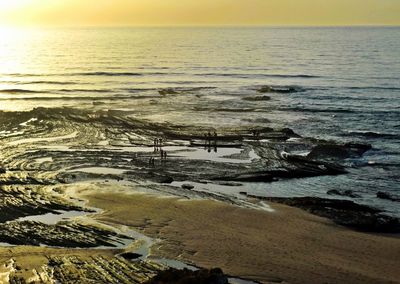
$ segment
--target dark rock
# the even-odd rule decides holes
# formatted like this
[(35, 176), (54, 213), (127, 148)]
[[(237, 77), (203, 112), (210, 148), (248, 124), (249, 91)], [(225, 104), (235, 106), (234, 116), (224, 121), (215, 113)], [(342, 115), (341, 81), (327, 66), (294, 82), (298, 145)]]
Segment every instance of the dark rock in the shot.
[(329, 144), (324, 144), (314, 147), (310, 153), (307, 157), (313, 159), (340, 159), (344, 159), (352, 157), (362, 156), (364, 153), (372, 148), (371, 145), (358, 144), (352, 143), (348, 143), (343, 145)]
[(227, 186), (235, 187), (244, 185), (241, 183), (226, 181), (220, 181), (222, 182), (217, 182), (218, 185)]
[(180, 186), (184, 189), (190, 190), (194, 188), (194, 186), (190, 184), (183, 184)]
[(218, 268), (209, 270), (205, 269), (201, 270), (193, 271), (187, 269), (181, 270), (171, 268), (167, 270), (160, 272), (152, 279), (145, 284), (228, 284), (228, 277), (224, 274), (222, 270)]
[(221, 177), (221, 180), (229, 180), (247, 182), (269, 182), (274, 181), (274, 177), (269, 173), (263, 172), (255, 172), (253, 173), (249, 173), (241, 174), (229, 177)]
[(297, 207), (316, 215), (330, 219), (337, 224), (349, 227), (361, 231), (367, 232), (390, 233), (400, 233), (400, 219), (383, 214), (381, 210), (364, 205), (358, 204), (352, 201), (328, 199), (313, 197), (289, 198), (282, 198), (262, 197), (249, 195), (247, 196), (265, 200), (285, 204), (289, 206)]
[(135, 253), (129, 252), (124, 253), (118, 255), (127, 260), (134, 260), (139, 258), (143, 256), (142, 255)]
[(157, 178), (155, 180), (156, 182), (161, 183), (167, 184), (171, 184), (174, 180), (172, 177), (168, 176), (157, 176)]
[(346, 143), (345, 146), (346, 147), (353, 153), (355, 153), (361, 156), (366, 152), (372, 149), (372, 145), (368, 144), (352, 143)]
[(246, 97), (242, 98), (243, 100), (248, 101), (267, 101), (271, 100), (271, 97), (267, 96), (254, 96), (252, 97)]
[(360, 198), (361, 196), (357, 194), (350, 190), (341, 191), (334, 189), (333, 190), (329, 190), (327, 193), (328, 195), (332, 195), (345, 196), (352, 198)]
[(260, 93), (282, 93), (280, 94), (294, 93), (299, 91), (299, 88), (293, 87), (276, 87), (268, 86), (264, 86), (256, 90)]
[(162, 96), (166, 95), (173, 94), (178, 94), (178, 92), (171, 88), (166, 88), (168, 89), (163, 89), (158, 91), (160, 95), (164, 95)]
[(389, 200), (397, 202), (400, 202), (400, 196), (398, 196), (385, 192), (380, 191), (380, 192), (377, 193), (377, 198)]
[(345, 147), (337, 145), (319, 145), (312, 149), (312, 150), (308, 155), (307, 157), (312, 159), (325, 158), (338, 158), (343, 159), (348, 158), (350, 154), (348, 150)]
[(289, 137), (291, 138), (295, 137), (296, 138), (300, 138), (301, 136), (295, 133), (292, 129), (288, 128), (284, 128), (280, 130), (282, 131), (281, 132), (285, 134)]

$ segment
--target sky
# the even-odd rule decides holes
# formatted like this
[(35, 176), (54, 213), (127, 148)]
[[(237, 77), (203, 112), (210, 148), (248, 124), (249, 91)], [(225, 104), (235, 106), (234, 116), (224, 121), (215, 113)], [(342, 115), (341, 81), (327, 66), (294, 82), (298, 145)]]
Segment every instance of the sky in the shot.
[(182, 26), (214, 26), (225, 25), (240, 26), (244, 25), (303, 26), (368, 25), (400, 25), (400, 0), (0, 0), (0, 25), (23, 26)]

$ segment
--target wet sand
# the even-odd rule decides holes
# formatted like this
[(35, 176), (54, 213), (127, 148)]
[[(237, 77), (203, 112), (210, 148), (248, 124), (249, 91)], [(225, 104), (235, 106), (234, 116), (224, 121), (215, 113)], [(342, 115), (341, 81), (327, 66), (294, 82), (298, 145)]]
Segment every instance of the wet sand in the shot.
[(152, 254), (159, 257), (176, 258), (203, 267), (220, 267), (228, 274), (259, 281), (265, 283), (400, 283), (397, 276), (400, 256), (400, 240), (397, 236), (368, 234), (353, 231), (336, 225), (330, 221), (307, 213), (299, 209), (271, 203), (274, 212), (242, 208), (215, 201), (197, 200), (185, 201), (174, 198), (162, 198), (144, 194), (134, 194), (116, 193), (104, 191), (98, 192), (88, 190), (78, 193), (89, 200), (89, 205), (106, 210), (95, 217), (99, 221), (114, 225), (125, 225), (138, 230), (151, 237), (162, 239), (152, 249)]

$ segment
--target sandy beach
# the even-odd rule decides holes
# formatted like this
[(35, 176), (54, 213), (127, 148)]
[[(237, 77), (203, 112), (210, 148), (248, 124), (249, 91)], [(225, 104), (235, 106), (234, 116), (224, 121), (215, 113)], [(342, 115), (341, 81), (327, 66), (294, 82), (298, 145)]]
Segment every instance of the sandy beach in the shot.
[(220, 202), (205, 200), (180, 200), (176, 198), (162, 198), (141, 193), (133, 194), (117, 193), (103, 191), (100, 193), (88, 190), (78, 194), (89, 200), (89, 205), (105, 210), (94, 218), (100, 221), (114, 226), (123, 225), (138, 230), (151, 237), (162, 240), (152, 247), (152, 255), (177, 259), (202, 267), (220, 267), (228, 274), (259, 281), (263, 283), (398, 283), (398, 260), (400, 256), (400, 240), (397, 236), (367, 234), (340, 227), (328, 220), (311, 215), (299, 209), (277, 204), (270, 204), (275, 212), (241, 208)]

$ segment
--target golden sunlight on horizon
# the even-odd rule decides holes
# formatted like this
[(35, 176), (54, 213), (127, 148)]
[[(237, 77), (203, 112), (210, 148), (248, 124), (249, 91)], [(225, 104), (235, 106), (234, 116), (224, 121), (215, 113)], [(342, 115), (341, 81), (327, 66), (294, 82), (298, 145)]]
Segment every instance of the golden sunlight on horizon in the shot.
[(187, 25), (308, 25), (312, 26), (325, 25), (400, 25), (400, 1), (394, 0), (257, 0), (120, 0), (0, 0), (0, 25), (23, 26), (119, 26), (127, 25), (150, 26)]

